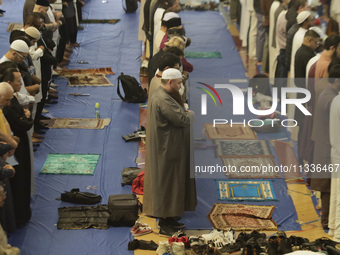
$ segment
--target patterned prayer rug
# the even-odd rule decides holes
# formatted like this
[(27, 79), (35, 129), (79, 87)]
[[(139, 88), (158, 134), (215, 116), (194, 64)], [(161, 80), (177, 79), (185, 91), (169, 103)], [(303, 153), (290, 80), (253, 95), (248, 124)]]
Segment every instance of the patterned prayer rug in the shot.
[(222, 200), (241, 201), (239, 200), (265, 201), (276, 200), (276, 198), (271, 181), (253, 180), (217, 180), (217, 184), (219, 195), (219, 199)]
[(60, 128), (85, 129), (103, 129), (111, 122), (110, 118), (102, 119), (88, 119), (68, 118), (53, 118), (46, 120), (41, 120), (45, 123), (47, 123), (49, 128)]
[(269, 155), (271, 154), (266, 140), (215, 140), (215, 141), (217, 145), (217, 156), (232, 155), (243, 155), (247, 156), (254, 155)]
[(260, 155), (256, 156), (222, 156), (220, 157), (222, 161), (224, 166), (228, 167), (229, 171), (224, 173), (230, 178), (235, 179), (251, 179), (276, 178), (280, 178), (280, 172), (275, 168), (276, 164), (274, 160), (272, 155)]
[(19, 23), (9, 23), (9, 25), (7, 29), (7, 32), (11, 32), (15, 30), (21, 30), (23, 28), (23, 24)]
[(185, 52), (185, 57), (188, 58), (222, 58), (221, 53), (219, 52)]
[(223, 229), (225, 230), (231, 228), (237, 231), (250, 231), (255, 230), (259, 231), (270, 230), (277, 230), (277, 225), (272, 219), (272, 214), (274, 210), (274, 206), (259, 206), (255, 205), (235, 204), (228, 204), (216, 203), (213, 207), (208, 216), (208, 217), (214, 229)]
[(40, 173), (53, 174), (58, 174), (79, 175), (93, 175), (95, 169), (100, 155), (98, 154), (49, 154), (42, 169), (41, 169)]
[(104, 24), (102, 23), (115, 24), (117, 23), (121, 20), (119, 19), (84, 19), (86, 20), (82, 20), (81, 23), (88, 24)]
[(103, 68), (83, 69), (75, 69), (59, 70), (55, 70), (58, 74), (62, 76), (64, 75), (68, 76), (76, 74), (101, 74), (112, 75), (116, 74), (112, 71), (111, 67), (105, 67)]
[(215, 140), (216, 139), (238, 140), (255, 140), (257, 139), (256, 135), (249, 126), (245, 126), (245, 127), (241, 124), (234, 125), (230, 126), (230, 124), (217, 125), (213, 126), (213, 124), (205, 124), (205, 128), (207, 132), (209, 139)]
[(67, 76), (69, 75), (64, 75), (64, 77), (68, 79), (69, 83), (69, 86), (113, 86), (113, 84), (106, 78), (104, 74), (80, 74), (78, 75), (73, 75)]

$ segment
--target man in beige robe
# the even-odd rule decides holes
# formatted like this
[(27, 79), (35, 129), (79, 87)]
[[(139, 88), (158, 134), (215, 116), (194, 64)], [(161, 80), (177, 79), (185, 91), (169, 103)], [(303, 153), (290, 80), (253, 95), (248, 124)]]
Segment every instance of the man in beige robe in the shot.
[(190, 111), (185, 111), (180, 99), (177, 95), (182, 85), (182, 75), (180, 71), (173, 68), (169, 68), (163, 72), (162, 76), (161, 85), (153, 95), (149, 109), (150, 113), (150, 126), (149, 131), (150, 141), (150, 165), (149, 174), (145, 174), (145, 183), (150, 184), (150, 190), (144, 194), (145, 199), (149, 200), (149, 203), (144, 204), (144, 211), (146, 215), (160, 218), (159, 224), (161, 228), (165, 227), (180, 228), (184, 227), (184, 224), (176, 221), (175, 217), (181, 216), (186, 211), (191, 211), (195, 209), (197, 203), (195, 183), (195, 179), (190, 179), (190, 138), (189, 134), (190, 124), (190, 118), (194, 113)]
[[(340, 161), (340, 135), (339, 131), (340, 121), (340, 95), (337, 95), (333, 100), (331, 105), (330, 112), (330, 132), (331, 154), (331, 161), (333, 170), (332, 173), (331, 186), (329, 219), (328, 223), (329, 231), (329, 235), (332, 236), (334, 241), (340, 242), (340, 171), (339, 167)], [(338, 78), (336, 82), (340, 83), (340, 68), (336, 65), (338, 72)]]

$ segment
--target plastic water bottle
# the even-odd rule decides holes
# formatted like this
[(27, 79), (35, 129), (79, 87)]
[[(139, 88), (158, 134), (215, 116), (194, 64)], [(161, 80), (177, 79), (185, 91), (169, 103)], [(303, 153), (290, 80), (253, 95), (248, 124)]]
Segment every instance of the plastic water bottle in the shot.
[(100, 106), (98, 102), (95, 104), (95, 117), (96, 119), (100, 119)]

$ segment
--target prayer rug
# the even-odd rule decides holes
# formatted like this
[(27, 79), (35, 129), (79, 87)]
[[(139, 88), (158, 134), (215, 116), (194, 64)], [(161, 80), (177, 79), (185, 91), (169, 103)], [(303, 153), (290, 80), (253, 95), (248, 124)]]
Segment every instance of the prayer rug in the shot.
[(254, 155), (269, 155), (271, 154), (266, 140), (215, 140), (215, 141), (217, 145), (217, 155), (219, 156), (230, 155), (243, 155), (247, 156)]
[(188, 58), (222, 58), (221, 53), (219, 52), (185, 52), (185, 57)]
[(88, 24), (104, 24), (102, 23), (115, 24), (117, 23), (121, 20), (119, 19), (84, 19), (86, 20), (82, 20), (81, 23)]
[(241, 201), (245, 200), (260, 201), (267, 201), (276, 200), (276, 198), (271, 181), (253, 180), (217, 180), (217, 184), (219, 195), (219, 199), (222, 200)]
[(110, 118), (102, 119), (88, 119), (68, 118), (53, 118), (46, 120), (41, 120), (45, 123), (47, 123), (49, 128), (64, 128), (83, 129), (103, 129), (111, 122)]
[(258, 139), (254, 131), (248, 126), (243, 126), (242, 124), (238, 124), (230, 126), (230, 124), (226, 124), (220, 125), (220, 124), (213, 126), (213, 124), (205, 124), (205, 128), (207, 132), (209, 139), (215, 140), (217, 139), (238, 140), (254, 140)]
[(236, 231), (250, 231), (255, 230), (259, 231), (270, 230), (277, 230), (277, 225), (272, 219), (272, 214), (274, 210), (274, 206), (263, 206), (240, 204), (230, 204), (216, 203), (213, 207), (208, 216), (213, 228), (218, 229), (224, 230), (232, 228)]
[(75, 69), (59, 70), (55, 70), (59, 75), (64, 76), (62, 75), (70, 76), (76, 74), (101, 74), (112, 75), (116, 74), (112, 71), (111, 67), (105, 67), (103, 68), (83, 69)]
[(23, 24), (19, 23), (9, 23), (9, 25), (7, 29), (7, 32), (11, 32), (15, 30), (21, 30), (23, 28)]
[(297, 161), (295, 154), (290, 143), (278, 140), (272, 140), (277, 155), (281, 166), (283, 168), (283, 172), (286, 183), (304, 183), (304, 180), (301, 174), (298, 162)]
[(70, 230), (75, 229), (86, 229), (90, 228), (101, 229), (108, 229), (109, 227), (107, 224), (108, 218), (110, 214), (107, 205), (98, 205), (94, 206), (86, 206), (66, 207), (58, 208), (58, 212), (59, 218), (57, 224), (57, 228), (60, 229)]
[(98, 154), (49, 154), (42, 169), (41, 169), (40, 173), (53, 174), (81, 175), (93, 175), (95, 169), (100, 155)]
[(80, 75), (75, 75), (67, 76), (69, 75), (64, 75), (64, 77), (68, 79), (69, 83), (69, 86), (113, 86), (113, 84), (106, 78), (104, 74), (78, 74)]
[(280, 172), (277, 170), (275, 161), (272, 155), (259, 155), (257, 156), (222, 156), (220, 157), (222, 161), (224, 166), (228, 167), (228, 171), (224, 173), (230, 178), (235, 179), (252, 179), (275, 178), (280, 178)]

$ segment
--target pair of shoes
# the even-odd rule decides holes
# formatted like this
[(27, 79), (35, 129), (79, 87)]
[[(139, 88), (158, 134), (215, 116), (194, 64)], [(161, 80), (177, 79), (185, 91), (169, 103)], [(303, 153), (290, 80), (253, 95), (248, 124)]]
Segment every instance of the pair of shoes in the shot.
[(162, 242), (164, 241), (159, 241), (159, 244), (157, 249), (156, 252), (159, 255), (169, 254), (178, 255), (185, 255), (185, 247), (184, 243), (180, 242), (174, 242), (170, 244), (169, 243), (168, 241)]
[(151, 227), (150, 227), (145, 223), (139, 222), (141, 221), (136, 221), (134, 225), (131, 230), (131, 232), (133, 236), (139, 236), (147, 234), (152, 233), (152, 231)]
[(160, 228), (159, 235), (163, 237), (169, 237), (169, 236), (171, 237), (176, 233), (178, 229), (175, 229), (170, 226), (163, 226), (161, 227)]
[(134, 239), (134, 240), (129, 242), (128, 245), (128, 250), (134, 250), (138, 249), (145, 250), (152, 250), (156, 251), (158, 247), (158, 246), (153, 240), (149, 241)]
[(190, 247), (190, 245), (189, 238), (184, 236), (183, 236), (179, 238), (175, 236), (176, 237), (172, 237), (168, 239), (169, 244), (176, 242), (180, 242), (184, 243), (184, 246), (188, 248)]
[(191, 247), (199, 245), (198, 246), (204, 245), (205, 241), (206, 240), (202, 237), (196, 236), (191, 236), (189, 237), (190, 245)]
[(159, 221), (159, 225), (161, 228), (164, 227), (170, 227), (174, 229), (180, 229), (185, 228), (185, 224), (177, 221), (172, 217), (169, 217), (165, 219), (160, 219)]

